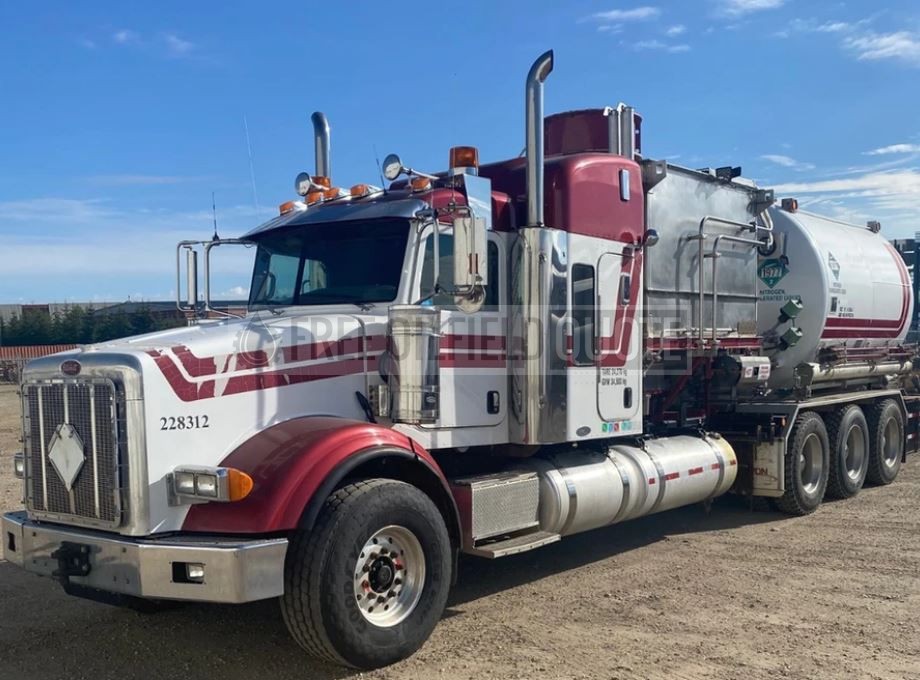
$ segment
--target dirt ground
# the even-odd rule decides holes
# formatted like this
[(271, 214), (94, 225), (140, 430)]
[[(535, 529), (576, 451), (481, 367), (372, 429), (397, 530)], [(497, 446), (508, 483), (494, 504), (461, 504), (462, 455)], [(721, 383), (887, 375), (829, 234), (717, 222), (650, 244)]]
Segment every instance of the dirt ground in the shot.
[[(892, 487), (867, 489), (851, 501), (828, 503), (812, 516), (793, 520), (768, 512), (753, 512), (735, 499), (721, 499), (708, 515), (697, 506), (570, 538), (542, 550), (492, 562), (466, 558), (445, 616), (428, 643), (412, 659), (362, 678), (666, 678), (670, 679), (851, 678), (920, 678), (920, 459), (915, 458)], [(150, 617), (67, 597), (53, 581), (34, 577), (0, 560), (0, 678), (120, 678), (151, 677), (320, 679), (350, 677), (349, 671), (312, 664), (289, 639), (274, 601), (242, 606), (191, 606)], [(11, 452), (18, 448), (19, 416), (15, 390), (0, 385), (0, 510), (12, 510), (20, 505), (20, 486), (11, 473)]]

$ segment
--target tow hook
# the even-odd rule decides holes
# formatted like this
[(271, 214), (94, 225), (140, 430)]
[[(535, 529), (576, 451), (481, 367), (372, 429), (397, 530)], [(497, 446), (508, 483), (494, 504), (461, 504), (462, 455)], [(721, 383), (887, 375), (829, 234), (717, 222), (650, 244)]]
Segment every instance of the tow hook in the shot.
[(85, 577), (90, 574), (92, 567), (90, 563), (90, 546), (66, 541), (61, 543), (60, 547), (49, 555), (58, 562), (58, 568), (51, 574), (66, 587), (69, 583), (70, 577), (77, 576)]

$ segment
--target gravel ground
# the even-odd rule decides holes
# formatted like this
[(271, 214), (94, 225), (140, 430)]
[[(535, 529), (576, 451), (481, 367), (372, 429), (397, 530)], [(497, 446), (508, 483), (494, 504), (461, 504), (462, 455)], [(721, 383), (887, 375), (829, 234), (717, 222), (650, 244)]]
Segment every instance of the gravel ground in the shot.
[[(666, 678), (670, 679), (851, 678), (920, 679), (920, 528), (920, 460), (915, 459), (891, 487), (867, 489), (855, 499), (827, 504), (812, 516), (792, 520), (770, 512), (753, 512), (735, 498), (721, 499), (708, 515), (700, 506), (679, 510), (571, 538), (542, 550), (493, 562), (466, 559), (444, 618), (423, 650), (404, 662), (361, 678)], [(274, 601), (242, 606), (192, 606), (149, 617), (65, 596), (53, 581), (33, 577), (0, 560), (0, 678), (128, 678), (153, 676), (209, 678), (341, 678), (353, 673), (311, 663), (288, 638)], [(18, 508), (21, 488), (11, 474), (10, 452), (18, 447), (18, 406), (13, 389), (0, 386), (0, 510)]]

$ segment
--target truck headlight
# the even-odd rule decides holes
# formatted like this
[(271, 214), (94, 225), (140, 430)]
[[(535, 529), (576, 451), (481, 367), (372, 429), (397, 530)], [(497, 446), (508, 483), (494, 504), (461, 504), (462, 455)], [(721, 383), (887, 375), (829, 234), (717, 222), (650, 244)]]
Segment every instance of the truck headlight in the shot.
[(25, 463), (24, 454), (20, 452), (15, 454), (13, 459), (14, 475), (18, 478), (25, 478)]
[(213, 501), (222, 502), (231, 502), (241, 500), (248, 496), (254, 485), (252, 478), (243, 471), (227, 467), (208, 467), (185, 466), (174, 469), (168, 476), (169, 502), (172, 506)]

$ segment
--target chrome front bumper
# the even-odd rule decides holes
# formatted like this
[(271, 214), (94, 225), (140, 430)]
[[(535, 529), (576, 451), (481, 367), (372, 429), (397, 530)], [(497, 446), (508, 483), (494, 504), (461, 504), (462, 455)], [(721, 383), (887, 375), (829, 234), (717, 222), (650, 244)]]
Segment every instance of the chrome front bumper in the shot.
[[(72, 575), (65, 578), (72, 585), (112, 593), (145, 598), (233, 603), (242, 603), (283, 595), (283, 574), (288, 539), (272, 538), (245, 540), (198, 536), (138, 539), (29, 520), (25, 512), (4, 514), (2, 521), (3, 558), (35, 574), (61, 579), (61, 548), (64, 547), (84, 562), (85, 576)], [(189, 582), (185, 577), (187, 564), (204, 565), (203, 582)]]

